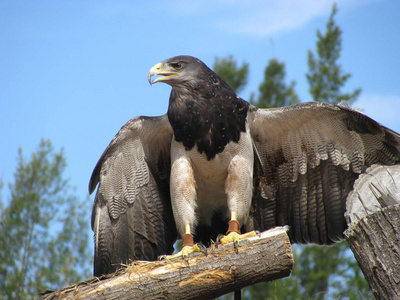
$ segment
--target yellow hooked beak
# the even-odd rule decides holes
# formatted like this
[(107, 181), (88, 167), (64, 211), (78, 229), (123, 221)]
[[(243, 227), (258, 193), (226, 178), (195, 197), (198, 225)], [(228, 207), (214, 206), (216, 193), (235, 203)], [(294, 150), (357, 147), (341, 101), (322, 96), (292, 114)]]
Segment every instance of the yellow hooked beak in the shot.
[[(161, 63), (159, 63), (157, 64), (151, 68), (148, 74), (148, 80), (150, 84), (153, 84), (162, 81), (166, 81), (171, 77), (179, 75), (180, 73), (173, 70), (167, 67)], [(152, 81), (151, 82), (151, 78), (157, 75), (164, 75), (161, 77), (156, 78)]]

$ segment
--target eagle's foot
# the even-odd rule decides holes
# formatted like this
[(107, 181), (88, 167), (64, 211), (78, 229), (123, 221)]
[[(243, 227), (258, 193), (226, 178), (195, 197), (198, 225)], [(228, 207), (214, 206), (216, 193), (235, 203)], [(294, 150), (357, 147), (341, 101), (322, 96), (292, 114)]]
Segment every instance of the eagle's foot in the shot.
[(253, 237), (259, 234), (257, 231), (252, 231), (247, 233), (241, 234), (240, 231), (240, 227), (239, 223), (235, 220), (231, 220), (229, 223), (229, 228), (226, 236), (222, 235), (222, 234), (218, 235), (216, 242), (216, 248), (218, 248), (218, 244), (225, 244), (230, 243), (232, 242), (236, 253), (238, 253), (239, 240), (242, 239), (246, 238)]
[(256, 231), (251, 231), (251, 232), (240, 234), (236, 232), (231, 232), (226, 235), (221, 235), (223, 234), (218, 235), (216, 243), (216, 248), (218, 248), (218, 245), (221, 244), (233, 243), (234, 248), (236, 253), (238, 253), (239, 240), (256, 236), (259, 233)]
[(208, 253), (206, 248), (202, 243), (198, 243), (191, 246), (184, 246), (181, 251), (178, 252), (172, 255), (163, 255), (159, 257), (159, 260), (167, 260), (177, 258), (182, 258), (188, 262), (189, 253), (200, 252), (204, 253), (207, 257)]

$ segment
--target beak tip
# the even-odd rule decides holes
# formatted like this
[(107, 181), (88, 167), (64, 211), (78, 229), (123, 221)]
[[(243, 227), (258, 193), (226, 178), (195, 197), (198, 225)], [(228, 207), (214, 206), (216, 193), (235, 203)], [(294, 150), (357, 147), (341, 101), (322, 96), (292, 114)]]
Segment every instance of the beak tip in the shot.
[(152, 81), (151, 78), (156, 75), (158, 75), (158, 73), (162, 64), (163, 63), (159, 63), (157, 64), (151, 68), (148, 74), (148, 80), (150, 84), (151, 85), (157, 82), (157, 77), (156, 79)]

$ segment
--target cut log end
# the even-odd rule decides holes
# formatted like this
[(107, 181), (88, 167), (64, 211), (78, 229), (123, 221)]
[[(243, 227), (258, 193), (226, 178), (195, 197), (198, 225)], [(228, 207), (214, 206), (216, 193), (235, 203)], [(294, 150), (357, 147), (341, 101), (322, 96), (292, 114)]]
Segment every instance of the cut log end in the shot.
[(347, 199), (347, 208), (346, 217), (348, 224), (348, 228), (345, 232), (345, 236), (351, 249), (361, 268), (365, 277), (369, 284), (376, 299), (400, 299), (400, 185), (400, 165), (388, 166), (381, 166), (375, 165), (368, 169), (366, 174), (362, 174), (359, 179), (355, 182), (354, 189)]

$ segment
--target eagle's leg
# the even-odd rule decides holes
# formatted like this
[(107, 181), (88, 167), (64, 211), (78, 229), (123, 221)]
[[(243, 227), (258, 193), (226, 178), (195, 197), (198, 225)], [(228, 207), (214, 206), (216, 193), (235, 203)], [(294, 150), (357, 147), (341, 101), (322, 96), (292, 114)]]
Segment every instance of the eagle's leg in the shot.
[(229, 227), (226, 236), (220, 235), (217, 238), (216, 245), (218, 246), (219, 243), (224, 244), (233, 242), (236, 252), (238, 251), (239, 240), (257, 235), (257, 232), (254, 231), (243, 234), (240, 231), (240, 226), (246, 222), (249, 214), (252, 196), (252, 191), (253, 187), (252, 183), (253, 175), (253, 152), (247, 154), (249, 155), (238, 155), (233, 158), (229, 166), (227, 179), (225, 183), (228, 205), (228, 207), (231, 213), (231, 218), (229, 222)]
[(173, 161), (171, 171), (170, 187), (173, 212), (178, 231), (183, 239), (183, 245), (182, 250), (175, 254), (159, 257), (163, 259), (170, 259), (180, 257), (187, 260), (190, 253), (201, 251), (207, 255), (207, 251), (204, 245), (200, 243), (195, 244), (193, 239), (192, 230), (197, 221), (195, 212), (197, 196), (196, 189), (197, 187), (191, 162), (183, 152), (178, 152), (176, 157), (173, 157)]

